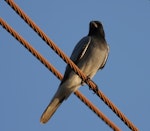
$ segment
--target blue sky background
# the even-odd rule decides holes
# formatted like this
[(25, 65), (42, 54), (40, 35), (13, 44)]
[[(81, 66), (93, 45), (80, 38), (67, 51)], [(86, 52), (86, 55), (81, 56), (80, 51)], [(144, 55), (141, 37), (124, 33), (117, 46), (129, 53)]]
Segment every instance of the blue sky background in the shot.
[[(104, 70), (100, 71), (93, 79), (104, 93), (140, 130), (145, 131), (150, 130), (149, 122), (150, 114), (150, 50), (150, 0), (130, 0), (122, 1), (118, 0), (112, 1), (93, 0), (59, 1), (58, 0), (52, 1), (44, 1), (40, 0), (36, 1), (28, 1), (14, 0), (46, 34), (47, 34), (69, 57), (75, 45), (83, 36), (87, 35), (89, 27), (89, 22), (92, 20), (100, 20), (103, 24), (107, 41), (110, 47), (110, 53), (108, 61)], [(60, 82), (54, 75), (50, 72), (36, 59), (16, 40), (0, 26), (0, 105), (0, 131), (7, 131), (11, 130), (18, 131), (32, 131), (47, 131), (54, 130), (58, 131), (63, 130), (65, 131), (88, 130), (100, 131), (99, 130), (107, 131), (112, 130), (79, 100), (75, 95), (71, 95), (67, 101), (65, 101), (48, 123), (44, 125), (39, 122), (40, 117), (45, 108), (48, 104), (56, 90)], [(2, 0), (0, 2), (0, 16), (6, 21), (29, 42), (62, 73), (64, 72), (66, 63), (57, 56), (17, 14)], [(124, 124), (93, 92), (89, 90), (88, 86), (84, 86), (79, 90), (92, 101), (106, 115), (124, 131), (129, 130)]]

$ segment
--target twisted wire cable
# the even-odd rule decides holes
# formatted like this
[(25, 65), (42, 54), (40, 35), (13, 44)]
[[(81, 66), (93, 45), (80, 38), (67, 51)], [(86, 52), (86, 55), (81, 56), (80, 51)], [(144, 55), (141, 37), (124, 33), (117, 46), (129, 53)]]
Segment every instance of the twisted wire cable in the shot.
[(16, 12), (34, 31), (45, 41), (48, 45), (49, 46), (66, 62), (75, 72), (76, 73), (77, 73), (82, 80), (89, 85), (89, 86), (102, 100), (118, 117), (132, 130), (134, 131), (138, 131), (137, 127), (118, 109), (103, 93), (103, 92), (99, 90), (97, 92), (97, 86), (93, 81), (83, 74), (79, 68), (70, 60), (70, 58), (65, 55), (66, 54), (62, 52), (60, 48), (58, 48), (55, 44), (41, 29), (26, 15), (13, 0), (5, 0)]
[[(11, 27), (1, 18), (0, 19), (0, 23), (3, 27), (5, 29), (15, 38), (32, 54), (46, 67), (59, 79), (62, 80), (63, 77), (57, 69), (52, 65), (36, 50), (21, 36)], [(116, 131), (120, 131), (120, 129), (112, 122), (95, 106), (81, 93), (78, 91), (77, 90), (74, 94), (86, 105), (99, 117), (110, 127), (114, 130)]]

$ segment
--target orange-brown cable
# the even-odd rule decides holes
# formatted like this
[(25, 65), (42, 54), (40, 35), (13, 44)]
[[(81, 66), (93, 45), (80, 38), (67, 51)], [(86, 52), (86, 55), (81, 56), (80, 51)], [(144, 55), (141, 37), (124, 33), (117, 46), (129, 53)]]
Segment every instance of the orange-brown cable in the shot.
[[(3, 27), (4, 28), (15, 38), (29, 51), (43, 64), (59, 79), (62, 80), (63, 77), (57, 69), (52, 65), (36, 50), (21, 36), (11, 27), (1, 18), (0, 19), (0, 23)], [(120, 129), (112, 122), (95, 106), (81, 93), (78, 91), (77, 90), (74, 94), (84, 103), (96, 114), (108, 125), (114, 130), (116, 131), (120, 131)]]
[(62, 52), (60, 48), (58, 48), (55, 44), (41, 29), (26, 15), (13, 0), (5, 0), (21, 17), (37, 34), (38, 32), (38, 35), (53, 49), (67, 64), (81, 77), (84, 82), (88, 84), (91, 89), (104, 101), (106, 105), (108, 105), (109, 108), (121, 119), (130, 129), (134, 131), (138, 131), (137, 127), (118, 109), (103, 93), (103, 92), (99, 90), (97, 92), (97, 85), (95, 83), (82, 73), (80, 69), (71, 61), (69, 57), (66, 56), (64, 52)]

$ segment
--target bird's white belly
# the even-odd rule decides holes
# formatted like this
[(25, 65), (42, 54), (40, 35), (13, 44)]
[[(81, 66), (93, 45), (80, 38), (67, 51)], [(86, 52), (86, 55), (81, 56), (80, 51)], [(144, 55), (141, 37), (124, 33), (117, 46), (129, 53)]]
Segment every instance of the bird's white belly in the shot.
[[(99, 50), (100, 49), (95, 49), (90, 52), (92, 53), (87, 53), (87, 57), (86, 55), (84, 59), (83, 57), (84, 64), (81, 63), (83, 62), (80, 62), (81, 64), (78, 65), (81, 70), (82, 70), (84, 74), (91, 78), (95, 75), (98, 70), (103, 62), (103, 60), (104, 56), (102, 56), (106, 54), (104, 52)], [(101, 55), (96, 55), (96, 54), (100, 54)]]

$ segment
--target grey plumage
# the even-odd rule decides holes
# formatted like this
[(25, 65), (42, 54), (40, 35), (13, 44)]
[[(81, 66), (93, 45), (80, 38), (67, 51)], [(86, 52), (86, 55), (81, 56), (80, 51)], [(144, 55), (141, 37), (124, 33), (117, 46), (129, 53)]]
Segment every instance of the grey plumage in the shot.
[[(105, 39), (105, 35), (102, 24), (98, 21), (91, 21), (89, 26), (89, 34), (85, 37), (81, 39), (75, 47), (70, 58), (80, 69), (82, 72), (90, 78), (94, 78), (93, 77), (99, 69), (101, 69), (105, 66), (108, 56), (109, 52), (109, 48), (107, 44)], [(46, 109), (43, 113), (40, 120), (42, 123), (46, 123), (52, 116), (63, 101), (69, 97), (72, 92), (74, 92), (81, 86), (82, 82), (81, 78), (71, 69), (69, 65), (67, 65), (65, 73), (63, 79), (60, 84), (58, 89), (56, 93), (52, 99), (50, 103)]]

